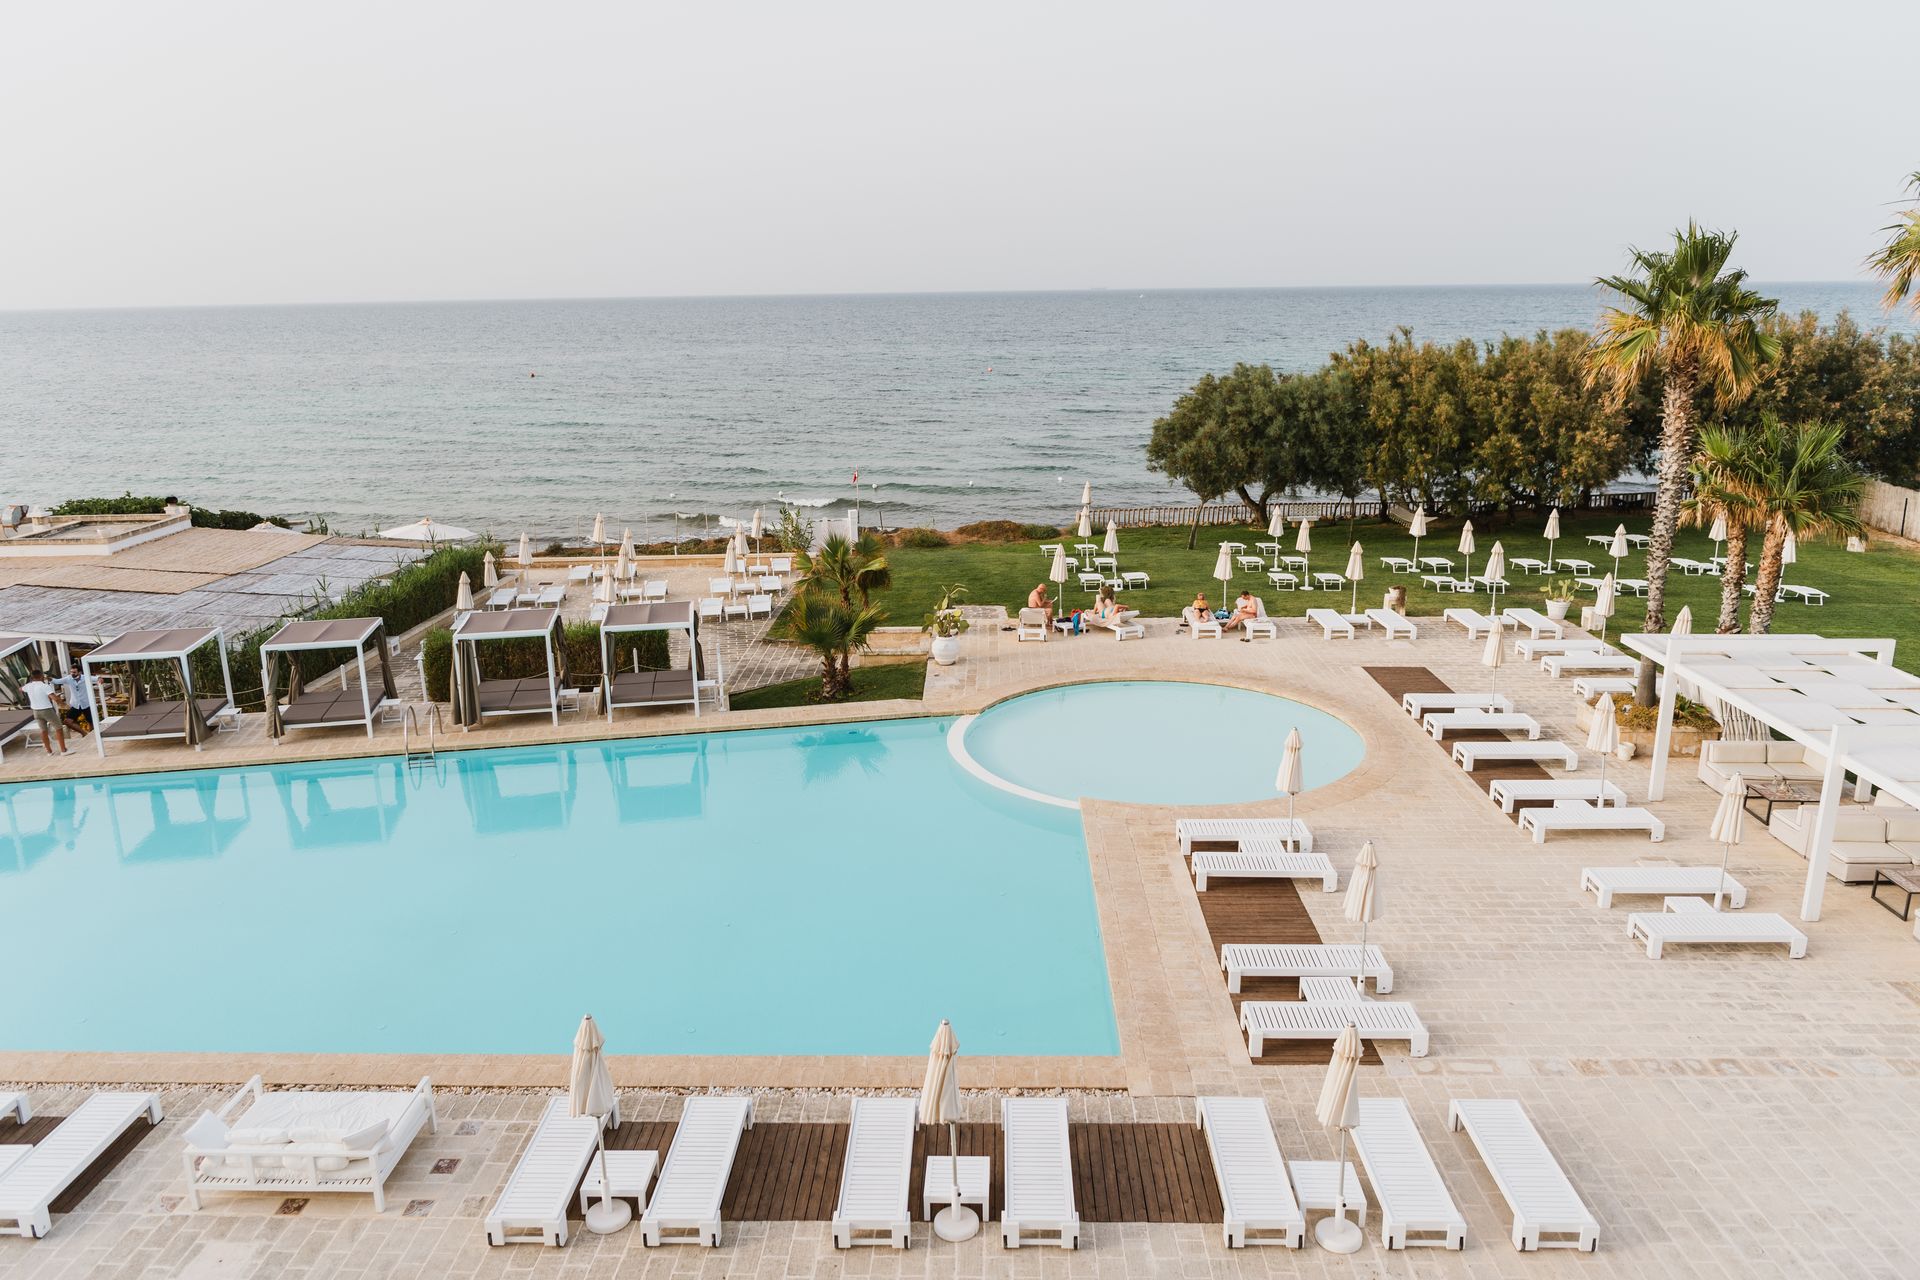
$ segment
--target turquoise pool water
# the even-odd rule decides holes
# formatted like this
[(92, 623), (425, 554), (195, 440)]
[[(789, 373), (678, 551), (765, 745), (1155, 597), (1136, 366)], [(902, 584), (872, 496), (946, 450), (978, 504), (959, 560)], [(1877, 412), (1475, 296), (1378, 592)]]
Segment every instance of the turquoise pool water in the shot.
[(1290, 699), (1219, 685), (1163, 681), (1119, 681), (1073, 685), (1019, 696), (987, 708), (964, 733), (965, 749), (982, 768), (1021, 787), (1067, 801), (1089, 798), (1160, 804), (1222, 804), (1271, 798), (1284, 742), (1291, 728), (1299, 727), (1303, 743), (1303, 778), (1306, 789), (1325, 785), (1353, 770), (1365, 755), (1360, 735), (1338, 718)]
[(0, 972), (9, 975), (0, 1049), (117, 1051), (563, 1053), (582, 1012), (600, 1019), (613, 1053), (922, 1054), (940, 1017), (951, 1018), (968, 1053), (1107, 1055), (1118, 1046), (1090, 875), (1077, 815), (999, 792), (968, 776), (948, 755), (942, 718), (442, 754), (437, 770), (408, 770), (391, 758), (0, 786)]

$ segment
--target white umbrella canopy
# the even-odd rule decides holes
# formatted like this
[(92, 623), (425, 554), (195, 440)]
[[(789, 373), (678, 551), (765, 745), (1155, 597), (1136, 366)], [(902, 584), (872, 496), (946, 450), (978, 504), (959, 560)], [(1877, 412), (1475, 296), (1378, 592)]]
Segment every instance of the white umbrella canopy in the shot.
[(1727, 524), (1725, 512), (1716, 513), (1709, 532), (1709, 540), (1717, 544), (1727, 540)]
[(613, 576), (603, 575), (599, 579), (594, 588), (594, 600), (599, 603), (606, 604), (613, 604), (614, 596)]
[(603, 546), (605, 539), (605, 520), (604, 513), (596, 513), (591, 531), (591, 541), (597, 548)]
[(1740, 842), (1744, 833), (1746, 783), (1742, 775), (1736, 772), (1728, 778), (1709, 830), (1709, 838), (1723, 844), (1723, 859), (1713, 905), (1719, 909), (1726, 887), (1726, 870), (1732, 844)]
[(1223, 604), (1224, 596), (1233, 575), (1232, 555), (1227, 545), (1221, 544), (1212, 574), (1213, 578), (1221, 583)]
[(1550, 511), (1543, 536), (1550, 541), (1556, 540), (1561, 536), (1560, 523), (1560, 510), (1556, 507)]
[(1357, 586), (1364, 576), (1364, 553), (1362, 545), (1359, 541), (1354, 541), (1351, 546), (1348, 560), (1345, 567), (1344, 575), (1350, 583), (1350, 612), (1357, 613)]
[(978, 1232), (979, 1221), (973, 1210), (961, 1204), (958, 1178), (957, 1125), (959, 1117), (960, 1101), (955, 1062), (960, 1046), (949, 1022), (943, 1019), (931, 1044), (927, 1069), (920, 1095), (918, 1120), (922, 1126), (936, 1127), (944, 1124), (949, 1127), (952, 1188), (952, 1201), (935, 1218), (935, 1230), (943, 1239), (964, 1240)]
[(1311, 533), (1312, 520), (1303, 520), (1298, 527), (1294, 547), (1296, 552), (1304, 555), (1310, 553), (1312, 548)]
[(736, 542), (731, 538), (726, 541), (722, 570), (724, 576), (731, 577), (742, 572)]
[(1615, 704), (1611, 694), (1604, 694), (1594, 706), (1592, 719), (1586, 745), (1598, 754), (1600, 761), (1600, 783), (1602, 795), (1596, 802), (1604, 804), (1604, 794), (1608, 761), (1619, 747), (1619, 731)]
[(493, 589), (499, 585), (499, 578), (494, 554), (489, 550), (485, 555), (483, 561), (483, 586), (488, 589)]
[(1493, 546), (1484, 567), (1482, 576), (1487, 584), (1489, 595), (1489, 614), (1497, 614), (1497, 596), (1499, 585), (1504, 578), (1506, 560), (1503, 544), (1497, 540)]
[(1414, 512), (1409, 529), (1411, 536), (1417, 539), (1427, 536), (1429, 518), (1423, 505)]
[(1345, 1219), (1345, 1156), (1348, 1133), (1359, 1125), (1357, 1073), (1363, 1051), (1361, 1039), (1355, 1025), (1350, 1022), (1335, 1042), (1323, 1088), (1316, 1105), (1315, 1115), (1324, 1128), (1339, 1130), (1341, 1137), (1336, 1162), (1336, 1205), (1333, 1215), (1316, 1225), (1315, 1241), (1331, 1252), (1344, 1254), (1356, 1252), (1365, 1240), (1359, 1226)]
[(1475, 550), (1474, 529), (1470, 519), (1463, 522), (1457, 550), (1465, 559), (1463, 573), (1463, 577), (1471, 580), (1471, 557)]
[(1377, 878), (1379, 864), (1373, 841), (1367, 841), (1357, 857), (1342, 904), (1342, 916), (1351, 923), (1367, 924), (1378, 916), (1380, 908)]
[(1612, 617), (1615, 610), (1616, 587), (1613, 573), (1604, 576), (1596, 593), (1596, 600), (1593, 607), (1596, 613), (1603, 618), (1602, 631), (1603, 638), (1605, 633), (1605, 619)]
[(1303, 790), (1302, 740), (1298, 727), (1293, 727), (1290, 731), (1283, 745), (1282, 755), (1276, 777), (1276, 790), (1288, 797), (1288, 820), (1293, 818), (1293, 797)]
[(454, 608), (457, 612), (472, 612), (475, 606), (469, 575), (463, 571), (459, 577)]
[(735, 527), (733, 542), (737, 556), (744, 562), (749, 553), (747, 533), (743, 524)]
[(631, 529), (629, 526), (624, 529), (619, 551), (620, 556), (625, 560), (631, 560), (635, 555), (635, 546)]
[(530, 537), (524, 530), (520, 536), (517, 558), (517, 563), (523, 568), (530, 567), (532, 562), (532, 553)]
[(761, 508), (755, 508), (752, 514), (749, 535), (757, 543), (763, 535), (763, 517)]
[[(1505, 649), (1504, 642), (1504, 628), (1498, 624), (1490, 629), (1487, 641), (1483, 649), (1480, 660), (1482, 665), (1495, 672), (1503, 665)], [(1497, 674), (1492, 680), (1497, 687)]]
[(473, 531), (456, 526), (437, 523), (429, 516), (411, 524), (380, 531), (377, 536), (383, 539), (413, 541), (429, 543), (469, 541), (479, 536)]
[(1057, 584), (1064, 584), (1068, 579), (1068, 574), (1066, 558), (1064, 554), (1064, 547), (1056, 548), (1048, 576), (1049, 580)]
[(1792, 531), (1788, 531), (1784, 539), (1781, 561), (1783, 566), (1797, 563), (1797, 537)]
[(1276, 506), (1271, 516), (1267, 529), (1267, 533), (1270, 538), (1278, 539), (1284, 534), (1286, 526), (1282, 510)]
[(1119, 542), (1116, 523), (1110, 518), (1106, 524), (1103, 542), (1103, 551), (1105, 555), (1117, 556), (1119, 549)]
[(1092, 532), (1090, 507), (1083, 506), (1080, 510), (1076, 532), (1078, 537), (1082, 539), (1090, 538)]
[(1692, 632), (1693, 620), (1690, 606), (1683, 606), (1675, 618), (1670, 628), (1670, 634), (1676, 636), (1690, 635)]
[[(604, 1038), (590, 1014), (583, 1019), (576, 1033), (570, 1070), (568, 1095), (570, 1116), (603, 1118), (617, 1110), (617, 1097), (604, 1054)], [(612, 1199), (606, 1171), (603, 1127), (595, 1126), (601, 1164), (602, 1199), (586, 1213), (586, 1226), (597, 1234), (605, 1234), (622, 1229), (631, 1219), (631, 1208), (625, 1201)]]
[(1080, 500), (1082, 507), (1089, 507), (1091, 502), (1091, 485), (1089, 480), (1083, 483), (1083, 488)]
[(1617, 526), (1608, 548), (1608, 556), (1622, 558), (1630, 554), (1630, 546), (1624, 524)]

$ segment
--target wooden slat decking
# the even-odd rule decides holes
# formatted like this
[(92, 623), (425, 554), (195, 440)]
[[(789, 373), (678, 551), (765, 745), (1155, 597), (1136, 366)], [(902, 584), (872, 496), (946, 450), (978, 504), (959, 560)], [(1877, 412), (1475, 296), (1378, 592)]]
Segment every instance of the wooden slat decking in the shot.
[[(1391, 696), (1397, 706), (1407, 692), (1452, 692), (1452, 688), (1424, 666), (1371, 666), (1363, 669)], [(1482, 790), (1487, 792), (1494, 780), (1517, 779), (1543, 779), (1555, 776), (1538, 764), (1528, 761), (1496, 761), (1482, 764), (1473, 771), (1464, 775)], [(1450, 734), (1445, 741), (1437, 742), (1422, 731), (1420, 735), (1451, 758), (1452, 742), (1462, 740), (1505, 740), (1508, 734), (1484, 730)]]
[[(1074, 1123), (1069, 1126), (1077, 1208), (1085, 1222), (1203, 1223), (1219, 1221), (1223, 1211), (1204, 1136), (1191, 1124)], [(744, 1133), (723, 1203), (723, 1216), (732, 1221), (829, 1221), (837, 1199), (848, 1133), (845, 1123), (762, 1123)], [(959, 1126), (960, 1154), (992, 1157), (991, 1205), (996, 1213), (1003, 1203), (1004, 1151), (997, 1123), (967, 1123)], [(609, 1133), (609, 1149), (657, 1149), (663, 1161), (677, 1124), (671, 1121), (628, 1123)], [(926, 1156), (948, 1154), (948, 1131), (920, 1129), (916, 1135), (909, 1201), (915, 1220), (919, 1220)]]
[[(50, 1205), (55, 1214), (71, 1213), (85, 1198), (156, 1126), (141, 1117)], [(37, 1144), (51, 1134), (64, 1117), (37, 1115), (23, 1126), (17, 1126), (10, 1121), (0, 1122), (0, 1144)]]

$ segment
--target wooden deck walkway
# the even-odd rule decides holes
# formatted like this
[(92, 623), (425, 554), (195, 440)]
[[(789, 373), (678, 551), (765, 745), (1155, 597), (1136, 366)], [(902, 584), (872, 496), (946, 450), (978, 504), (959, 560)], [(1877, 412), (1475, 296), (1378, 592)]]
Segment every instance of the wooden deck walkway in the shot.
[[(1364, 669), (1392, 698), (1397, 706), (1407, 692), (1453, 692), (1450, 686), (1424, 666), (1371, 666)], [(1555, 775), (1532, 761), (1490, 761), (1463, 775), (1485, 792), (1495, 780), (1546, 779)], [(1480, 730), (1451, 733), (1446, 741), (1437, 742), (1423, 732), (1430, 745), (1443, 751), (1450, 759), (1453, 742), (1463, 740), (1492, 741), (1506, 740), (1509, 735), (1496, 731)], [(1517, 822), (1517, 812), (1510, 821)]]
[[(1194, 1125), (1078, 1123), (1069, 1126), (1077, 1208), (1084, 1222), (1206, 1223), (1219, 1221), (1223, 1211), (1204, 1136)], [(828, 1221), (836, 1204), (846, 1145), (846, 1123), (762, 1123), (745, 1132), (722, 1205), (725, 1218), (742, 1221)], [(996, 1214), (1003, 1202), (1004, 1153), (1000, 1128), (992, 1122), (959, 1125), (960, 1154), (992, 1157), (991, 1205)], [(671, 1121), (628, 1123), (609, 1133), (609, 1149), (657, 1149), (663, 1161), (677, 1125)], [(947, 1131), (921, 1129), (916, 1136), (909, 1204), (919, 1220), (926, 1155), (947, 1155)]]

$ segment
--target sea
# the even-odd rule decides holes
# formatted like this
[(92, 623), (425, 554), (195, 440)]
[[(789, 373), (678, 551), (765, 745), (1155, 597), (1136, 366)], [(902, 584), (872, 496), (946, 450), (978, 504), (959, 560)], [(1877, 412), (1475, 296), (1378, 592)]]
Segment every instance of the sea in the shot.
[[(1150, 425), (1198, 376), (1246, 361), (1306, 371), (1355, 338), (1381, 342), (1400, 326), (1436, 342), (1592, 324), (1602, 302), (1590, 285), (1193, 290), (613, 299), (0, 312), (0, 502), (44, 503), (127, 491), (326, 522), (335, 533), (368, 533), (424, 518), (507, 537), (585, 539), (597, 513), (642, 542), (701, 534), (760, 509), (770, 521), (783, 504), (838, 516), (857, 501), (863, 525), (951, 527), (982, 518), (1065, 523), (1090, 483), (1096, 504), (1179, 503), (1185, 492), (1144, 466)], [(1762, 285), (1784, 307), (1912, 331), (1910, 316), (1887, 316), (1871, 283)]]

